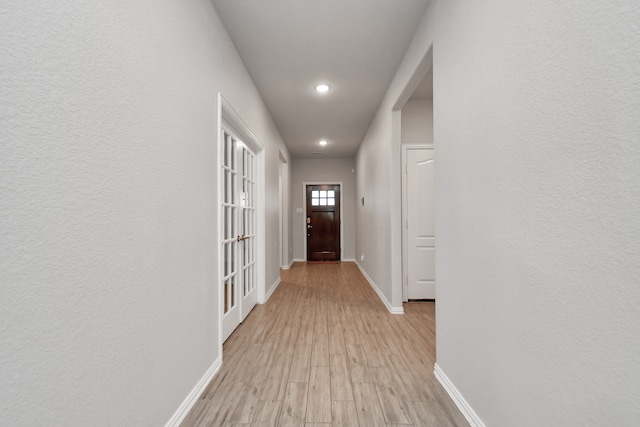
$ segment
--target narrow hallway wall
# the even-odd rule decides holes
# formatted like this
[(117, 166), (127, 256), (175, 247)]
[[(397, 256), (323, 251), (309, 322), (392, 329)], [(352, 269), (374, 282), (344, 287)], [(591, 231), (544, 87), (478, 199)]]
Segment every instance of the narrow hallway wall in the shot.
[[(108, 2), (8, 2), (0, 15), (0, 49), (2, 56), (0, 150), (0, 265), (0, 425), (164, 425), (203, 376), (220, 360), (218, 326), (219, 307), (217, 281), (217, 93), (221, 92), (265, 146), (267, 199), (278, 199), (278, 151), (288, 152), (209, 0), (160, 1)], [(277, 241), (278, 207), (267, 203), (267, 241)], [(267, 256), (267, 285), (278, 278), (279, 258)]]
[[(393, 109), (422, 60), (432, 48), (434, 81), (434, 141), (436, 153), (436, 222), (437, 368), (443, 379), (448, 381), (478, 426), (633, 426), (640, 417), (640, 385), (635, 359), (640, 352), (640, 286), (640, 216), (640, 137), (638, 72), (640, 65), (640, 5), (636, 0), (582, 5), (564, 2), (433, 1), (395, 77), (356, 157), (358, 195), (373, 200), (370, 206), (358, 211), (357, 251), (369, 250), (363, 266), (385, 294), (392, 295), (391, 250), (381, 242), (391, 238), (394, 185), (400, 165), (393, 161)], [(371, 227), (380, 227), (380, 235), (370, 235)]]

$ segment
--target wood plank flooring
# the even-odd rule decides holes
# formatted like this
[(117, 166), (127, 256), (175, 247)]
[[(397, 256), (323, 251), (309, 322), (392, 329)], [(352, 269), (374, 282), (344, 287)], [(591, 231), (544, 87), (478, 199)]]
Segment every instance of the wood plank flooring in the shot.
[(282, 272), (282, 283), (266, 304), (257, 306), (224, 344), (223, 366), (184, 421), (182, 426), (285, 426), (308, 427), (440, 426), (445, 427), (469, 425), (433, 375), (435, 355), (435, 308), (433, 303), (405, 303), (405, 315), (390, 314), (353, 263), (327, 264), (295, 263), (290, 270)]

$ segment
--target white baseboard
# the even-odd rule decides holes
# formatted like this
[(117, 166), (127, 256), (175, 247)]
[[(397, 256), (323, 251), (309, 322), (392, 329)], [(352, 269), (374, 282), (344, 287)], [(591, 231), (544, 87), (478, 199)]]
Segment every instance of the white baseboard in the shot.
[(374, 282), (368, 275), (361, 265), (357, 262), (354, 262), (367, 281), (377, 294), (386, 307), (390, 313), (395, 314), (404, 314), (404, 307), (396, 307), (392, 306), (385, 296), (380, 290)]
[(296, 260), (291, 260), (289, 264), (288, 265), (284, 265), (280, 268), (284, 270), (289, 270), (295, 261)]
[(269, 291), (267, 292), (265, 296), (265, 300), (262, 302), (260, 303), (262, 304), (266, 303), (275, 291), (279, 285), (281, 281), (281, 279), (279, 276), (277, 279), (271, 287)]
[(186, 417), (208, 385), (215, 375), (220, 370), (222, 363), (222, 358), (218, 357), (212, 365), (198, 382), (173, 415), (165, 425), (165, 427), (176, 427), (180, 425)]
[(292, 262), (292, 264), (296, 262), (306, 262), (306, 259), (300, 259), (294, 258)]
[(341, 261), (346, 262), (351, 262), (356, 263), (356, 260), (354, 259), (344, 259)]
[(486, 427), (484, 423), (458, 390), (440, 367), (439, 367), (437, 363), (434, 366), (434, 374), (443, 387), (447, 392), (466, 419), (472, 427)]

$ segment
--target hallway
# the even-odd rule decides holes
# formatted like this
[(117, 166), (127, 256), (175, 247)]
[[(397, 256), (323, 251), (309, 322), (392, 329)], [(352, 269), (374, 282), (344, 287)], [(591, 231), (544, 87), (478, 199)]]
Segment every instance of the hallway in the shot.
[(432, 374), (435, 355), (435, 330), (434, 303), (405, 303), (405, 315), (390, 314), (353, 263), (308, 265), (296, 262), (289, 271), (282, 271), (282, 283), (266, 304), (257, 306), (224, 344), (223, 366), (184, 421), (182, 426), (380, 426), (403, 425), (426, 426), (464, 426), (469, 425)]

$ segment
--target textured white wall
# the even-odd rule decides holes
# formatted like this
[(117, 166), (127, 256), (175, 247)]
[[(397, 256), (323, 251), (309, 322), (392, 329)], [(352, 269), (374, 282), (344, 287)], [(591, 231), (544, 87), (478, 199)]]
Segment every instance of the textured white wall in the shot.
[(355, 195), (355, 174), (351, 172), (355, 166), (353, 158), (328, 159), (316, 159), (294, 158), (292, 164), (292, 207), (293, 247), (294, 259), (306, 259), (304, 242), (306, 238), (304, 213), (296, 213), (296, 208), (304, 208), (305, 200), (303, 192), (304, 182), (342, 182), (342, 195), (343, 203), (341, 207), (343, 222), (342, 226), (343, 236), (342, 260), (355, 260), (355, 210), (356, 206)]
[[(437, 296), (437, 363), (487, 426), (637, 425), (640, 415), (640, 372), (637, 361), (640, 356), (640, 242), (640, 79), (640, 3), (634, 0), (604, 3), (473, 1), (436, 1), (432, 4), (403, 61), (358, 156), (358, 194), (375, 192), (376, 186), (367, 182), (374, 169), (381, 177), (375, 185), (383, 187), (396, 166), (385, 159), (390, 156), (391, 107), (406, 86), (416, 68), (433, 43), (434, 89), (434, 139), (439, 162), (436, 170)], [(391, 266), (384, 247), (371, 248), (372, 237), (364, 232), (371, 224), (384, 224), (389, 210), (369, 210), (358, 216), (357, 248), (376, 251), (367, 269), (379, 276)]]
[(433, 144), (433, 99), (411, 99), (403, 107), (401, 111), (401, 143), (409, 145), (424, 144)]
[[(216, 96), (220, 90), (267, 147), (267, 196), (278, 192), (277, 152), (283, 145), (251, 81), (208, 0), (179, 1), (58, 2), (36, 1), (3, 3), (0, 19), (1, 80), (0, 173), (0, 425), (163, 425), (217, 358), (218, 326), (216, 224)], [(267, 204), (267, 241), (277, 239), (277, 207)], [(267, 284), (277, 279), (279, 259), (275, 254), (267, 259)]]

